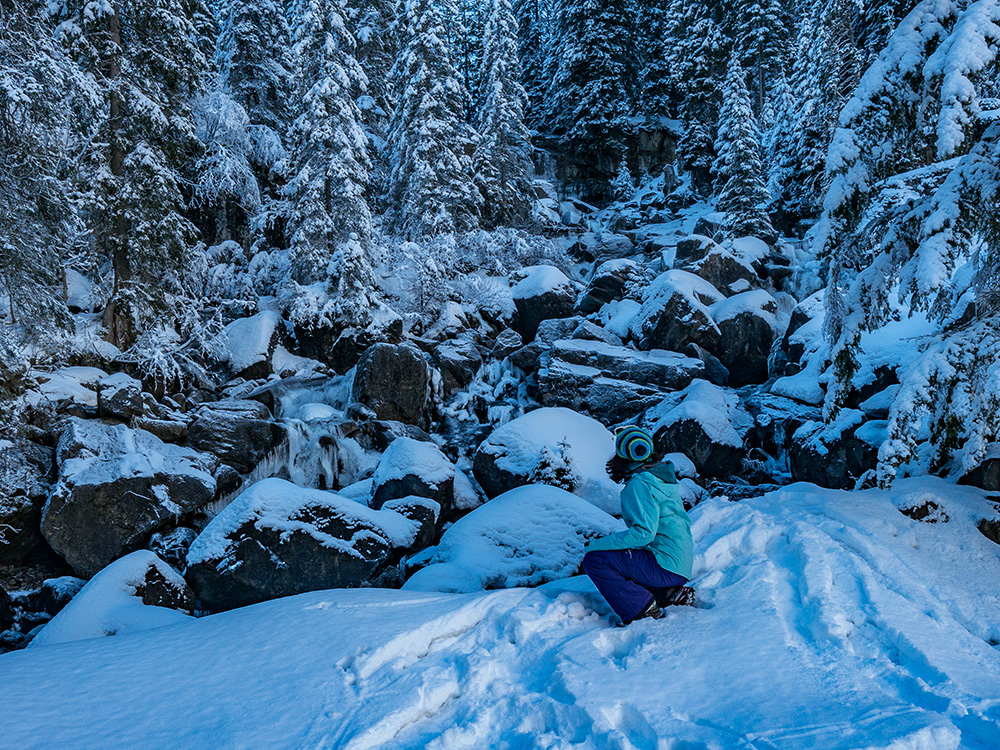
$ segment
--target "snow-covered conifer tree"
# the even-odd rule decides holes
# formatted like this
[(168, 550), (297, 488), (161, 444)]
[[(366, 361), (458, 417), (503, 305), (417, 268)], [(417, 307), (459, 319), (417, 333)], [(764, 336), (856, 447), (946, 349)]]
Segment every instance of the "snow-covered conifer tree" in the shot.
[(412, 238), (456, 231), (467, 231), (477, 227), (481, 198), (473, 180), (472, 158), (468, 155), (474, 135), (465, 122), (466, 93), (451, 60), (442, 10), (448, 4), (426, 0), (401, 0), (398, 9), (401, 31), (401, 49), (392, 73), (392, 87), (397, 103), (391, 119), (386, 151), (390, 160), (390, 171), (386, 196), (389, 222), (399, 232)]
[(679, 26), (679, 15), (683, 13), (683, 6), (680, 0), (650, 0), (643, 4), (637, 18), (638, 37), (643, 41), (639, 46), (642, 53), (638, 102), (639, 114), (653, 121), (669, 117), (677, 95), (673, 31)]
[(87, 168), (79, 175), (87, 187), (88, 210), (96, 219), (95, 233), (100, 251), (112, 260), (113, 290), (103, 316), (109, 340), (124, 346), (135, 340), (136, 331), (153, 321), (154, 308), (176, 281), (198, 232), (188, 218), (182, 185), (188, 181), (201, 145), (197, 140), (192, 115), (192, 102), (204, 91), (210, 64), (205, 52), (211, 43), (203, 38), (211, 29), (211, 14), (202, 0), (141, 0), (132, 3), (59, 0), (48, 7), (58, 22), (57, 34), (105, 100), (94, 108)]
[(506, 226), (522, 223), (527, 220), (532, 198), (531, 176), (532, 172), (530, 136), (523, 122), (525, 92), (519, 82), (517, 52), (516, 26), (510, 0), (492, 0), (485, 33), (484, 67), (486, 72), (484, 91), (485, 103), (482, 110), (479, 131), (480, 138), (475, 151), (475, 169), (483, 196), (483, 222), (487, 227)]
[[(995, 333), (1000, 325), (988, 273), (996, 267), (998, 227), (995, 213), (1000, 193), (1000, 125), (979, 123), (980, 89), (993, 74), (1000, 34), (1000, 7), (989, 0), (922, 0), (898, 27), (844, 109), (828, 157), (831, 179), (816, 243), (830, 258), (826, 319), (836, 377), (828, 390), (826, 410), (831, 417), (843, 402), (859, 364), (856, 356), (863, 332), (882, 326), (896, 308), (924, 311), (940, 325), (940, 337), (902, 377), (902, 386), (890, 414), (889, 439), (880, 452), (880, 481), (887, 483), (905, 465), (962, 473), (974, 465), (1000, 433), (996, 394), (1000, 375), (1000, 350)], [(907, 202), (884, 197), (883, 189), (916, 180), (921, 189)], [(925, 439), (933, 450), (928, 454), (917, 449)]]
[(760, 136), (753, 112), (744, 72), (735, 54), (731, 59), (723, 91), (723, 104), (720, 114), (720, 122), (716, 145), (718, 158), (715, 169), (720, 189), (717, 208), (726, 214), (725, 226), (728, 233), (734, 237), (750, 236), (767, 237), (773, 235), (774, 231), (765, 209), (769, 198), (765, 182), (760, 152)]
[(367, 197), (369, 166), (367, 138), (359, 123), (360, 115), (353, 92), (364, 88), (364, 75), (354, 55), (355, 41), (346, 25), (344, 0), (298, 0), (294, 48), (299, 64), (296, 80), (301, 107), (289, 135), (296, 155), (294, 173), (286, 189), (291, 208), (289, 223), (293, 278), (301, 285), (325, 281), (351, 296), (337, 300), (339, 318), (363, 311), (371, 288), (366, 281), (371, 275), (368, 253), (371, 235), (371, 217)]
[(561, 134), (580, 152), (616, 151), (621, 147), (632, 102), (635, 80), (635, 56), (634, 21), (630, 0), (562, 0), (558, 20), (558, 67), (550, 89), (551, 106), (549, 126)]
[(612, 192), (615, 200), (624, 202), (632, 198), (635, 191), (635, 184), (631, 173), (629, 167), (626, 154), (622, 153), (619, 168), (615, 179), (612, 184)]
[(758, 114), (762, 112), (768, 87), (776, 72), (780, 70), (781, 57), (787, 33), (785, 23), (785, 13), (780, 0), (734, 0), (728, 19), (734, 44), (734, 49), (744, 67), (753, 71), (755, 110)]
[(552, 56), (554, 15), (554, 0), (518, 0), (515, 6), (515, 10), (518, 22), (519, 56), (522, 75), (521, 81), (526, 93), (526, 102), (525, 121), (533, 127), (538, 127), (546, 117), (547, 105), (546, 99), (554, 64)]

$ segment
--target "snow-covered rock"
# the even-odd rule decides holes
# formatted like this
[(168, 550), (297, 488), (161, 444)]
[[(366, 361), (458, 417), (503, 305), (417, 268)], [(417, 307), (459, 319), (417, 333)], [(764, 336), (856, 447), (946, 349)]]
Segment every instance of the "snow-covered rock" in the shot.
[(866, 472), (876, 467), (879, 449), (885, 438), (886, 422), (880, 421), (866, 422), (864, 414), (858, 410), (844, 408), (832, 423), (808, 422), (799, 427), (793, 435), (789, 449), (789, 461), (792, 478), (796, 481), (804, 481), (835, 489), (852, 489)]
[(152, 552), (141, 549), (114, 562), (95, 575), (79, 592), (31, 641), (29, 649), (94, 638), (139, 632), (189, 620), (194, 608), (193, 594), (182, 577)]
[(411, 344), (397, 345), (384, 343), (374, 345), (365, 352), (357, 366), (353, 387), (353, 398), (374, 410), (379, 419), (396, 421), (426, 427), (429, 421), (432, 402), (433, 384), (432, 370), (420, 350)]
[(659, 405), (644, 416), (644, 422), (653, 432), (657, 447), (668, 453), (683, 453), (693, 461), (702, 476), (723, 477), (738, 473), (742, 459), (745, 454), (744, 441), (754, 421), (740, 404), (738, 394), (733, 390), (721, 388), (703, 380), (696, 380), (683, 391), (669, 396)]
[(446, 511), (451, 510), (454, 504), (455, 467), (434, 443), (424, 442), (405, 437), (399, 437), (391, 443), (381, 458), (372, 478), (373, 487), (371, 505), (375, 509), (380, 509), (387, 501), (413, 496), (433, 499)]
[(97, 401), (98, 413), (100, 417), (116, 419), (127, 422), (143, 414), (143, 404), (142, 385), (140, 381), (123, 373), (116, 373), (98, 381), (97, 386)]
[(606, 376), (671, 391), (684, 389), (694, 379), (703, 375), (704, 367), (700, 361), (675, 352), (658, 350), (638, 351), (595, 341), (575, 339), (557, 341), (551, 351), (551, 357), (571, 364), (594, 367)]
[(137, 548), (154, 532), (181, 515), (200, 509), (213, 499), (216, 486), (212, 473), (217, 465), (214, 458), (183, 447), (164, 443), (151, 434), (121, 425), (110, 425), (72, 418), (62, 434), (57, 447), (58, 478), (43, 510), (41, 530), (49, 544), (83, 577), (90, 577), (119, 557)]
[(435, 348), (435, 360), (441, 375), (443, 388), (446, 394), (452, 394), (468, 385), (472, 381), (483, 362), (481, 353), (477, 347), (472, 341), (445, 341)]
[(713, 304), (709, 309), (721, 335), (714, 352), (730, 373), (728, 385), (738, 388), (753, 383), (764, 383), (768, 378), (768, 361), (772, 346), (777, 334), (777, 303), (768, 292), (760, 289), (741, 293)]
[(447, 530), (429, 557), (429, 564), (409, 578), (403, 589), (418, 591), (468, 592), (490, 589), (537, 585), (578, 574), (586, 541), (624, 529), (623, 523), (565, 490), (543, 485), (527, 485), (504, 493), (462, 518)]
[(738, 257), (729, 248), (717, 245), (712, 248), (710, 252), (693, 265), (691, 269), (695, 274), (709, 282), (717, 289), (726, 294), (732, 294), (749, 285), (759, 283), (757, 275), (752, 266)]
[(0, 564), (19, 564), (44, 543), (40, 530), (41, 510), (49, 490), (53, 465), (53, 450), (30, 442), (0, 440)]
[(676, 244), (675, 255), (675, 262), (697, 262), (704, 258), (714, 249), (719, 247), (717, 243), (709, 237), (702, 235), (689, 235), (678, 240)]
[(188, 443), (195, 449), (213, 454), (222, 462), (245, 474), (251, 472), (261, 460), (285, 439), (287, 433), (284, 427), (272, 421), (270, 413), (262, 403), (252, 400), (235, 399), (208, 403), (200, 406), (194, 411), (195, 417), (188, 427)]
[(572, 283), (564, 273), (553, 266), (540, 265), (523, 268), (519, 274), (523, 277), (512, 287), (512, 293), (518, 314), (514, 328), (522, 335), (524, 341), (532, 341), (542, 320), (568, 317), (572, 315), (577, 295)]
[(39, 590), (37, 597), (40, 609), (50, 615), (55, 616), (67, 605), (86, 584), (85, 580), (71, 576), (61, 576), (59, 577), (45, 580)]
[(980, 464), (962, 478), (962, 483), (969, 484), (994, 492), (1000, 491), (1000, 444), (992, 444), (987, 450), (986, 454)]
[(538, 466), (543, 450), (560, 451), (560, 444), (565, 443), (565, 450), (571, 469), (579, 479), (573, 493), (611, 514), (620, 512), (620, 486), (610, 480), (604, 466), (614, 454), (614, 436), (600, 422), (566, 408), (542, 408), (530, 412), (497, 428), (479, 447), (474, 458), (474, 475), (487, 496), (491, 498), (528, 483)]
[(235, 376), (250, 379), (264, 378), (272, 373), (271, 360), (280, 341), (283, 323), (279, 315), (272, 311), (265, 311), (248, 318), (239, 319), (228, 324), (221, 335), (221, 343), (225, 348), (229, 368)]
[(188, 550), (186, 576), (203, 605), (214, 612), (318, 589), (359, 586), (371, 579), (389, 561), (394, 552), (408, 550), (416, 541), (422, 524), (390, 509), (374, 510), (330, 492), (300, 487), (282, 479), (270, 478), (249, 487), (211, 521)]
[(647, 288), (642, 306), (632, 324), (632, 329), (642, 349), (660, 349), (677, 352), (691, 341), (711, 351), (715, 349), (721, 335), (711, 315), (709, 306), (724, 299), (723, 295), (708, 282), (695, 275), (685, 271), (674, 269), (662, 274)]
[(622, 299), (628, 284), (643, 278), (641, 267), (634, 261), (623, 259), (606, 261), (598, 267), (589, 281), (586, 288), (577, 301), (576, 310), (583, 315), (587, 315), (597, 312), (606, 304), (612, 301)]

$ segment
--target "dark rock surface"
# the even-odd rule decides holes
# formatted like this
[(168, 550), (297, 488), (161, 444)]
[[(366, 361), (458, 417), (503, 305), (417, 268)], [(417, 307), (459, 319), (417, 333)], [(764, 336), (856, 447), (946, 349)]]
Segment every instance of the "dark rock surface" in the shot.
[(255, 400), (226, 400), (203, 405), (195, 409), (195, 417), (188, 430), (188, 445), (197, 450), (210, 453), (226, 464), (245, 474), (251, 472), (258, 463), (286, 438), (285, 428), (273, 422), (267, 407)]
[(431, 369), (420, 350), (411, 345), (377, 344), (366, 351), (357, 367), (352, 394), (354, 399), (369, 406), (381, 420), (394, 420), (423, 427), (429, 424), (432, 396)]
[(570, 281), (561, 271), (550, 266), (537, 266), (524, 269), (525, 277), (513, 287), (512, 293), (518, 314), (514, 328), (520, 333), (525, 342), (533, 341), (541, 321), (570, 317), (573, 313), (577, 295)]
[(25, 441), (1, 441), (0, 446), (0, 564), (21, 564), (46, 544), (40, 532), (41, 512), (52, 481), (54, 451), (50, 448)]

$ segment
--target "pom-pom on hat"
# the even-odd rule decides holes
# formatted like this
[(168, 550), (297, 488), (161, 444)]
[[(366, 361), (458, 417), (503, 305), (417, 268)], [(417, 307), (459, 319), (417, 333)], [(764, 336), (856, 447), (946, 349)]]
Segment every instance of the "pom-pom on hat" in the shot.
[(651, 459), (654, 448), (653, 438), (647, 431), (633, 425), (617, 429), (616, 434), (615, 450), (618, 456), (629, 461), (637, 463), (645, 463)]

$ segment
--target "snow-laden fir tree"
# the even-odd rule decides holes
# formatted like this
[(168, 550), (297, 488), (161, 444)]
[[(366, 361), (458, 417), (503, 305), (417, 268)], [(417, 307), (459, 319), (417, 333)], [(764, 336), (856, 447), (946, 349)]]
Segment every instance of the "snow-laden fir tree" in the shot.
[(670, 19), (672, 24), (671, 38), (676, 40), (674, 58), (678, 86), (685, 94), (680, 106), (683, 134), (678, 146), (678, 155), (684, 169), (691, 174), (695, 188), (705, 195), (712, 193), (712, 168), (715, 160), (714, 143), (721, 102), (721, 79), (724, 75), (726, 56), (726, 40), (706, 5), (678, 0), (676, 14), (672, 8)]
[(547, 110), (547, 96), (554, 63), (552, 56), (554, 16), (554, 0), (516, 0), (515, 11), (518, 23), (519, 55), (522, 74), (521, 81), (526, 93), (525, 122), (534, 128), (538, 128), (545, 119)]
[(323, 311), (340, 322), (351, 322), (368, 311), (373, 284), (369, 250), (371, 239), (371, 216), (367, 198), (369, 167), (367, 138), (359, 123), (360, 115), (353, 93), (364, 87), (364, 75), (354, 55), (355, 41), (346, 25), (344, 0), (298, 0), (294, 50), (299, 63), (296, 80), (301, 107), (289, 135), (296, 155), (294, 172), (285, 191), (291, 205), (289, 223), (293, 281), (300, 284), (326, 283), (332, 293), (333, 310)]
[(727, 17), (735, 51), (744, 67), (752, 72), (755, 111), (759, 116), (763, 109), (767, 90), (775, 74), (780, 71), (782, 54), (787, 36), (784, 9), (780, 0), (734, 0)]
[(770, 237), (775, 233), (765, 208), (769, 200), (761, 157), (760, 136), (753, 110), (744, 72), (735, 54), (731, 59), (723, 90), (723, 102), (716, 145), (718, 157), (715, 167), (719, 188), (717, 210), (725, 213), (725, 229), (730, 236), (737, 237), (749, 236)]
[(66, 139), (60, 135), (71, 131), (74, 102), (84, 98), (86, 82), (54, 42), (41, 3), (34, 0), (15, 0), (0, 11), (0, 191), (0, 293), (6, 300), (10, 322), (26, 328), (30, 336), (57, 323), (69, 324), (59, 276), (74, 238), (84, 228), (68, 195), (69, 183), (61, 176), (60, 163), (68, 158)]
[(798, 119), (797, 102), (787, 78), (782, 74), (777, 77), (769, 95), (770, 107), (773, 119), (763, 136), (762, 149), (767, 170), (767, 185), (771, 206), (784, 217), (785, 223), (794, 223), (796, 217), (787, 213), (794, 187), (795, 165), (792, 160), (798, 135)]
[(645, 42), (639, 45), (641, 57), (639, 71), (640, 80), (637, 107), (639, 115), (654, 123), (669, 117), (677, 99), (677, 87), (672, 32), (676, 27), (675, 17), (682, 12), (681, 0), (649, 0), (642, 4), (636, 20), (637, 36)]
[(889, 438), (880, 451), (879, 481), (888, 484), (897, 473), (916, 469), (963, 473), (980, 462), (991, 442), (1000, 440), (1000, 317), (995, 304), (995, 280), (1000, 232), (996, 217), (1000, 192), (1000, 124), (980, 121), (981, 89), (993, 77), (1000, 34), (1000, 6), (990, 0), (922, 0), (898, 27), (844, 109), (828, 158), (831, 181), (816, 239), (830, 263), (827, 293), (827, 333), (831, 340), (834, 378), (827, 393), (826, 413), (832, 417), (850, 392), (852, 379), (859, 366), (857, 354), (864, 333), (884, 325), (891, 317), (919, 310), (940, 326), (915, 365), (901, 374), (902, 385), (890, 413)]
[(561, 0), (558, 19), (558, 48), (554, 51), (559, 64), (549, 91), (551, 102), (549, 126), (552, 131), (562, 135), (575, 151), (597, 155), (609, 151), (618, 152), (623, 142), (634, 95), (636, 60), (633, 13), (631, 0)]
[[(287, 153), (283, 138), (290, 124), (294, 66), (290, 48), (291, 40), (285, 13), (280, 0), (225, 0), (221, 7), (216, 60), (224, 93), (244, 110), (248, 119), (247, 132), (248, 157), (253, 168), (263, 200), (260, 208), (264, 212), (249, 217), (257, 234), (270, 230), (268, 235), (273, 241), (281, 232), (280, 190), (284, 183), (284, 172), (287, 168)], [(216, 98), (216, 110), (224, 110), (222, 98)]]
[(111, 261), (113, 288), (103, 318), (109, 339), (120, 346), (132, 344), (138, 331), (153, 322), (167, 295), (179, 290), (180, 278), (198, 231), (187, 217), (183, 186), (190, 181), (193, 165), (202, 148), (195, 133), (191, 104), (205, 89), (210, 66), (205, 33), (214, 38), (210, 13), (202, 0), (138, 0), (128, 3), (114, 1), (56, 0), (48, 6), (58, 25), (56, 32), (101, 98), (84, 122), (90, 134), (85, 168), (79, 173), (99, 252)]
[(449, 2), (434, 2), (430, 0), (401, 0), (397, 9), (401, 31), (401, 48), (392, 72), (392, 89), (397, 103), (391, 119), (386, 151), (391, 164), (386, 194), (387, 214), (392, 229), (410, 238), (472, 230), (477, 226), (481, 199), (473, 179), (473, 164), (469, 154), (475, 136), (465, 121), (466, 93), (451, 60), (443, 14), (451, 6)]
[(538, 462), (529, 481), (534, 484), (543, 484), (563, 489), (569, 492), (575, 491), (580, 482), (580, 477), (574, 469), (571, 458), (571, 449), (565, 437), (554, 449), (546, 445), (541, 449)]
[(474, 157), (476, 174), (483, 196), (482, 223), (489, 228), (522, 224), (527, 221), (532, 201), (532, 171), (530, 136), (523, 122), (525, 93), (520, 83), (517, 51), (516, 24), (510, 0), (491, 0), (489, 17), (485, 31), (484, 69), (486, 73), (484, 87), (485, 102), (481, 111), (479, 138)]
[(483, 102), (485, 94), (483, 87), (485, 83), (485, 76), (489, 74), (488, 64), (484, 58), (486, 43), (486, 26), (491, 10), (490, 3), (479, 0), (454, 0), (456, 12), (453, 17), (446, 17), (445, 21), (449, 32), (449, 45), (454, 63), (469, 97), (470, 104), (467, 114), (472, 122), (478, 121), (477, 113)]
[(624, 202), (630, 200), (635, 192), (635, 184), (627, 160), (627, 155), (623, 152), (620, 162), (618, 172), (612, 184), (612, 192), (613, 196), (616, 201)]

